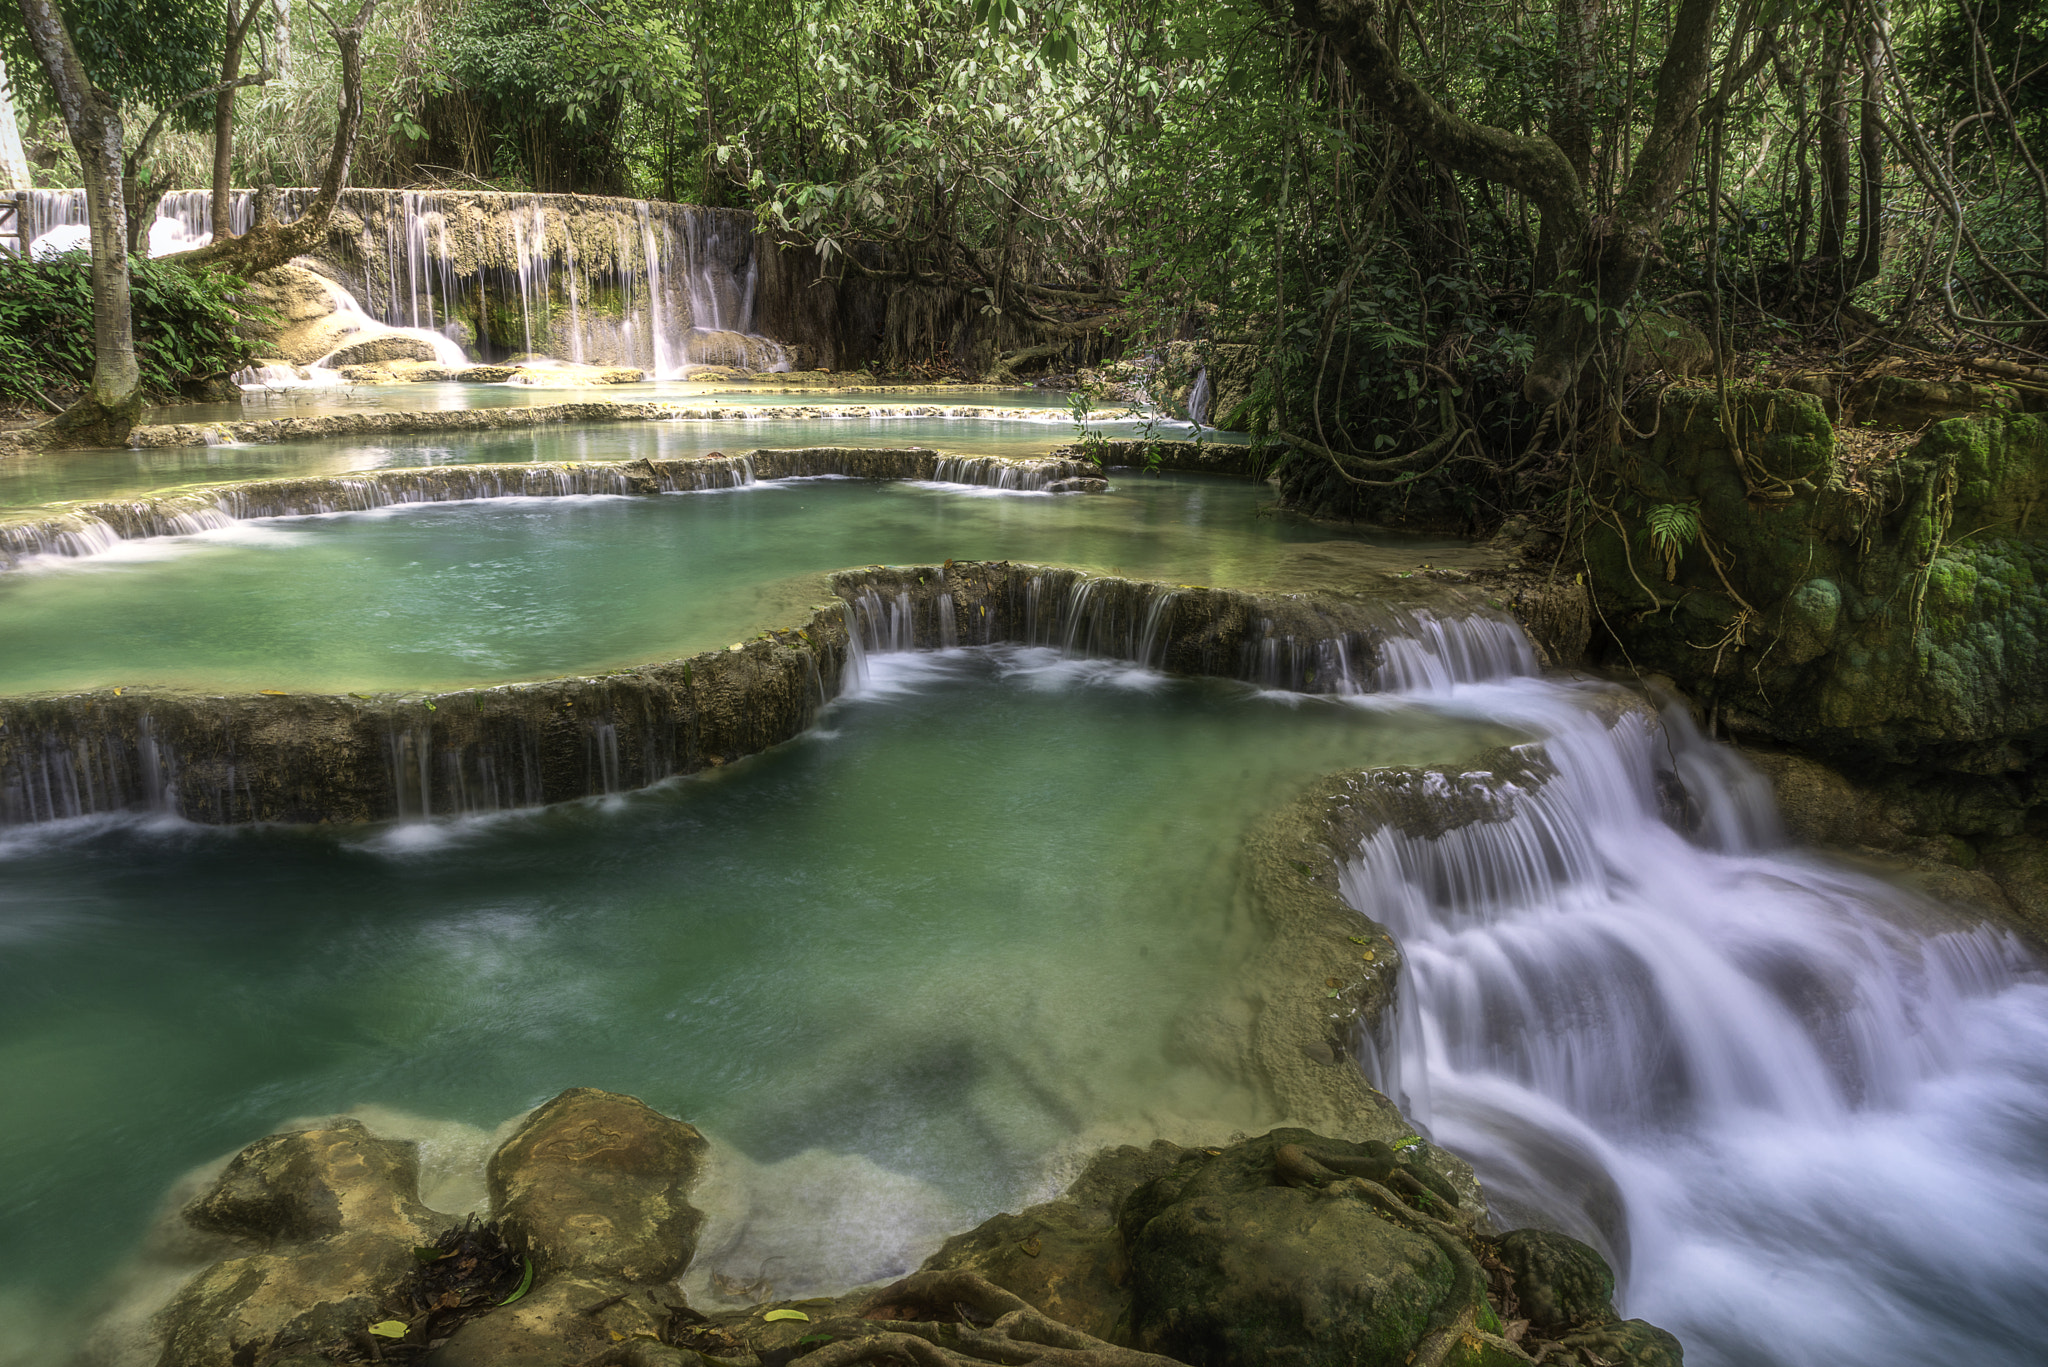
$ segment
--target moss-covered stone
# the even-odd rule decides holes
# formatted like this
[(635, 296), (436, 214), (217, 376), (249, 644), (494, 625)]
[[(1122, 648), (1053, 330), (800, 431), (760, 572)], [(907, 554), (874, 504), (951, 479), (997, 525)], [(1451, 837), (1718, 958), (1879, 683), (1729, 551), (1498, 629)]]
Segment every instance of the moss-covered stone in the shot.
[(1276, 1182), (1275, 1152), (1285, 1144), (1330, 1143), (1305, 1130), (1281, 1130), (1218, 1152), (1191, 1151), (1173, 1171), (1141, 1188), (1127, 1202), (1120, 1222), (1130, 1254), (1134, 1294), (1133, 1328), (1136, 1345), (1206, 1367), (1286, 1361), (1305, 1367), (1400, 1367), (1416, 1347), (1454, 1286), (1454, 1265), (1430, 1238), (1383, 1219), (1369, 1203), (1346, 1196)]

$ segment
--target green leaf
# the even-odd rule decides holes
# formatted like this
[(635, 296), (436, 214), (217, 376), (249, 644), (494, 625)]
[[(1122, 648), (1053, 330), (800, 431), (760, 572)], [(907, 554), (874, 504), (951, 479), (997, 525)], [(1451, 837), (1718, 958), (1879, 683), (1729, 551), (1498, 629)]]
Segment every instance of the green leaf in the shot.
[(497, 1303), (499, 1307), (507, 1306), (516, 1302), (525, 1296), (531, 1288), (534, 1275), (534, 1263), (528, 1258), (524, 1260), (524, 1270), (520, 1281), (513, 1291), (504, 1299)]
[(1394, 1142), (1391, 1146), (1394, 1150), (1398, 1151), (1417, 1146), (1422, 1143), (1420, 1136), (1413, 1134), (1409, 1134)]
[(799, 1321), (808, 1323), (811, 1319), (805, 1312), (789, 1308), (778, 1308), (764, 1312), (763, 1317), (764, 1321)]
[(397, 1320), (387, 1320), (369, 1325), (368, 1332), (373, 1335), (393, 1339), (402, 1339), (407, 1334), (409, 1327), (405, 1322)]

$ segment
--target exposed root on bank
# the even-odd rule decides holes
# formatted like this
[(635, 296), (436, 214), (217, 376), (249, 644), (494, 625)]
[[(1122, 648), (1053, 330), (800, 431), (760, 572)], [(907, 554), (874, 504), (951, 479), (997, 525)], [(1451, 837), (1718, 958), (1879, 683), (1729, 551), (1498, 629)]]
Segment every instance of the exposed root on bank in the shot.
[(1486, 1306), (1487, 1278), (1464, 1229), (1424, 1213), (1424, 1207), (1441, 1202), (1448, 1192), (1450, 1210), (1457, 1212), (1456, 1192), (1444, 1178), (1418, 1164), (1403, 1163), (1393, 1147), (1373, 1140), (1363, 1156), (1350, 1156), (1293, 1145), (1282, 1146), (1275, 1154), (1275, 1176), (1285, 1185), (1317, 1189), (1329, 1197), (1364, 1200), (1388, 1220), (1429, 1237), (1452, 1264), (1453, 1280), (1408, 1361), (1411, 1367), (1441, 1367), (1462, 1342), (1487, 1347), (1522, 1361), (1538, 1361), (1516, 1343), (1480, 1327), (1479, 1311)]

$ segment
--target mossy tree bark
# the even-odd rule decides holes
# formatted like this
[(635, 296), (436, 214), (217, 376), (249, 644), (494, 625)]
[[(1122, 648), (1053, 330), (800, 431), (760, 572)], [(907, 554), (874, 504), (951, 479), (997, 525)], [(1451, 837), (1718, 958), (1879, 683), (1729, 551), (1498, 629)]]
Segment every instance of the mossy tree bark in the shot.
[[(1264, 0), (1269, 11), (1332, 43), (1365, 99), (1416, 146), (1451, 170), (1515, 189), (1537, 206), (1542, 220), (1538, 277), (1556, 282), (1534, 311), (1535, 353), (1524, 380), (1525, 398), (1545, 406), (1571, 393), (1594, 354), (1615, 331), (1649, 261), (1657, 231), (1668, 217), (1691, 171), (1699, 143), (1700, 115), (1712, 68), (1711, 39), (1718, 0), (1680, 0), (1655, 87), (1652, 121), (1611, 213), (1599, 214), (1573, 156), (1549, 135), (1524, 136), (1461, 117), (1421, 89), (1378, 29), (1375, 0)], [(1598, 23), (1595, 5), (1575, 5), (1576, 33), (1568, 36), (1559, 80), (1574, 83), (1583, 78), (1575, 50), (1591, 47), (1586, 25)], [(1569, 120), (1555, 130), (1576, 148), (1579, 140)]]
[(122, 191), (123, 125), (115, 98), (93, 87), (54, 0), (19, 0), (29, 37), (54, 90), (67, 132), (78, 155), (87, 197), (94, 311), (94, 374), (84, 396), (51, 423), (58, 444), (82, 446), (122, 446), (141, 410), (140, 371), (135, 349), (131, 316), (126, 209)]

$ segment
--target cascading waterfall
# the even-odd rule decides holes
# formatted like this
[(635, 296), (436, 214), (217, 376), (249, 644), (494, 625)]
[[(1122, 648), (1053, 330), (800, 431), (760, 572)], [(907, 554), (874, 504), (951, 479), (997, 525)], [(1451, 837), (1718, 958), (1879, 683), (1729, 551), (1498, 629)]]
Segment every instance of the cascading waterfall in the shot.
[(2037, 967), (2006, 932), (1960, 924), (1895, 888), (1782, 848), (1766, 787), (1729, 751), (1702, 741), (1682, 716), (1625, 714), (1611, 726), (1583, 688), (1528, 680), (1460, 692), (1448, 704), (1539, 733), (1550, 776), (1432, 775), (1428, 797), (1466, 818), (1435, 839), (1404, 835), (1390, 822), (1367, 838), (1343, 875), (1347, 900), (1394, 932), (1406, 958), (1397, 1014), (1365, 1048), (1366, 1072), (1439, 1142), (1473, 1160), (1504, 1224), (1543, 1222), (1601, 1245), (1624, 1278), (1626, 1309), (1679, 1334), (1691, 1365), (2038, 1362), (2038, 1291), (2048, 1280), (2048, 1176), (2040, 1162), (2048, 1109), (2048, 990)]
[[(759, 275), (750, 217), (733, 211), (597, 197), (477, 192), (347, 190), (340, 205), (363, 226), (350, 248), (320, 262), (368, 318), (391, 327), (419, 329), (471, 348), (487, 360), (524, 352), (595, 364), (640, 368), (657, 378), (674, 378), (700, 362), (772, 372), (791, 368), (782, 344), (751, 333)], [(32, 253), (44, 257), (87, 245), (86, 208), (83, 190), (26, 191), (25, 229)], [(149, 235), (152, 256), (190, 249), (210, 242), (210, 191), (167, 193)], [(289, 222), (302, 213), (315, 192), (290, 188), (279, 193), (278, 217)], [(235, 191), (230, 213), (235, 232), (245, 231), (253, 215), (253, 191)], [(459, 346), (446, 364), (467, 364)]]
[(1208, 369), (1204, 367), (1199, 371), (1190, 391), (1186, 409), (1188, 420), (1198, 428), (1207, 425), (1210, 403), (1210, 385)]
[[(1335, 630), (1319, 635), (1280, 633), (1271, 620), (1220, 659), (1210, 658), (1205, 672), (1231, 674), (1262, 687), (1295, 692), (1358, 694), (1388, 691), (1443, 691), (1457, 684), (1533, 675), (1538, 664), (1520, 629), (1509, 620), (1483, 617), (1444, 619), (1423, 611), (1388, 608), (1381, 625), (1368, 630)], [(1008, 639), (1019, 644), (1055, 648), (1065, 654), (1125, 660), (1146, 668), (1164, 668), (1175, 642), (1172, 624), (1184, 593), (1162, 584), (1062, 575), (1063, 587), (1049, 582), (1046, 573), (1032, 573), (1022, 582), (1022, 611)], [(868, 652), (902, 651), (933, 644), (945, 649), (960, 642), (955, 594), (942, 590), (933, 601), (931, 630), (920, 638), (909, 594), (901, 592), (889, 603), (872, 587), (854, 593), (849, 629)]]

